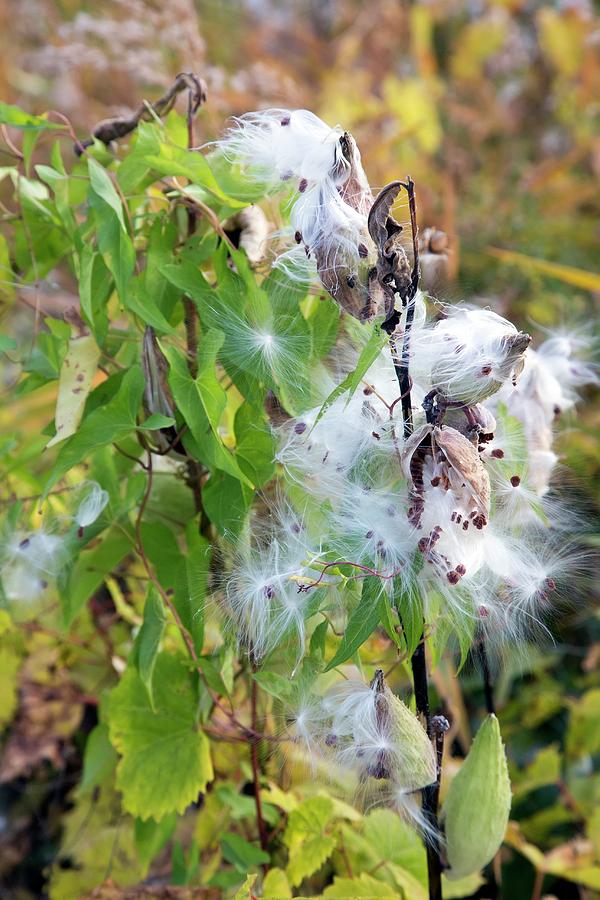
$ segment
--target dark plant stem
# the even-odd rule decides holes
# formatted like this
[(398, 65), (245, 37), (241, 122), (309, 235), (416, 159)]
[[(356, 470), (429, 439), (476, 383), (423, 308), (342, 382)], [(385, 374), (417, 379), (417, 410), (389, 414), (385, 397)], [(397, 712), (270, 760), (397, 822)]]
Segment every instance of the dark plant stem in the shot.
[(490, 714), (495, 714), (495, 706), (493, 692), (493, 687), (487, 654), (484, 640), (482, 637), (479, 647), (479, 655), (482, 671), (486, 710)]
[(425, 721), (426, 729), (429, 737), (431, 737), (430, 712), (429, 704), (428, 681), (424, 638), (422, 638), (414, 652), (411, 658), (411, 664), (417, 712), (422, 715)]
[(261, 847), (265, 852), (268, 846), (268, 837), (262, 811), (262, 803), (260, 793), (260, 782), (259, 751), (260, 737), (258, 737), (257, 724), (257, 708), (258, 686), (256, 680), (252, 677), (255, 667), (252, 665), (251, 684), (251, 730), (255, 735), (249, 739), (250, 745), (251, 763), (252, 767), (256, 812), (256, 817)]
[[(186, 340), (186, 351), (188, 368), (192, 378), (196, 378), (198, 370), (198, 314), (193, 300), (185, 294), (183, 299)], [(200, 518), (200, 534), (205, 534), (210, 525), (209, 521), (204, 510), (202, 498), (202, 481), (204, 473), (203, 466), (196, 460), (188, 458), (187, 467), (187, 482), (193, 493), (195, 509)], [(190, 88), (188, 92), (188, 101), (186, 121), (187, 125), (187, 137), (188, 149), (192, 149), (195, 145), (194, 115), (198, 108), (197, 97)], [(187, 206), (187, 232), (188, 238), (195, 233), (197, 222), (196, 210), (191, 206)]]
[[(412, 237), (413, 265), (409, 295), (401, 297), (403, 306), (406, 311), (402, 341), (402, 349), (399, 357), (393, 332), (389, 341), (396, 374), (399, 383), (404, 437), (409, 438), (413, 431), (413, 422), (411, 392), (412, 384), (409, 369), (410, 336), (414, 317), (414, 308), (419, 279), (418, 228), (416, 214), (416, 206), (413, 182), (409, 177), (404, 187), (408, 195)], [(421, 639), (411, 658), (411, 663), (417, 713), (423, 718), (428, 736), (433, 739), (434, 734), (430, 712), (427, 668), (423, 628)], [(442, 900), (441, 874), (442, 866), (438, 841), (430, 837), (425, 843), (427, 856), (429, 900)], [(436, 747), (438, 763), (438, 775), (436, 784), (422, 790), (422, 810), (426, 820), (433, 833), (438, 834), (437, 813), (441, 764), (441, 751), (438, 747), (438, 736), (435, 732)], [(443, 731), (440, 745), (443, 750)]]
[(435, 829), (429, 839), (432, 845), (427, 847), (427, 857), (429, 896), (430, 900), (442, 900), (442, 886), (441, 877), (442, 873), (441, 856), (437, 818), (441, 780), (444, 739), (445, 735), (449, 728), (449, 722), (442, 716), (435, 716), (430, 719), (430, 727), (435, 745), (437, 778), (436, 783), (423, 790), (423, 812), (429, 825)]
[[(184, 295), (183, 302), (184, 306), (188, 367), (193, 378), (197, 376), (197, 356), (198, 348), (197, 315), (195, 305), (190, 297)], [(193, 99), (191, 92), (188, 93), (187, 124), (187, 137), (188, 149), (192, 148), (195, 143), (194, 114)], [(196, 229), (197, 220), (195, 210), (188, 205), (187, 210), (187, 237), (192, 236)]]

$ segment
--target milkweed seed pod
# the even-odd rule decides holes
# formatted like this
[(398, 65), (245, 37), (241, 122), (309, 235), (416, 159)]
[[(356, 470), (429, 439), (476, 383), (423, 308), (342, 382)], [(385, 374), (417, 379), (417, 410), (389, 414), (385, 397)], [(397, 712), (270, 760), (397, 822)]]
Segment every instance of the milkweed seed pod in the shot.
[(528, 351), (523, 372), (517, 385), (507, 383), (494, 398), (494, 402), (505, 404), (509, 413), (519, 419), (523, 426), (527, 440), (530, 463), (530, 481), (532, 487), (540, 497), (547, 493), (551, 476), (558, 459), (553, 450), (554, 428), (557, 418), (574, 407), (579, 398), (578, 391), (585, 385), (598, 383), (596, 366), (582, 358), (592, 350), (591, 341), (586, 337), (576, 333), (570, 334), (563, 333), (551, 337), (535, 350)]
[(273, 109), (243, 115), (218, 145), (228, 159), (243, 166), (248, 176), (261, 183), (272, 193), (280, 190), (293, 180), (295, 189), (290, 214), (294, 245), (278, 257), (275, 263), (292, 277), (303, 281), (314, 266), (324, 287), (344, 310), (361, 321), (367, 321), (385, 312), (386, 298), (376, 273), (377, 249), (369, 233), (367, 219), (374, 200), (361, 161), (360, 153), (352, 135), (337, 128), (331, 128), (310, 111)]
[(451, 585), (455, 585), (469, 571), (479, 567), (483, 549), (480, 534), (488, 524), (490, 511), (490, 481), (476, 448), (471, 441), (454, 428), (448, 426), (437, 427), (427, 424), (416, 431), (405, 444), (402, 453), (402, 467), (409, 484), (411, 503), (408, 512), (409, 522), (416, 528), (417, 548), (425, 560)]
[(497, 428), (497, 422), (491, 411), (481, 404), (476, 404), (471, 406), (450, 407), (445, 410), (444, 424), (453, 427), (466, 437), (476, 446), (488, 442), (493, 438)]
[(260, 206), (252, 205), (241, 210), (229, 219), (225, 225), (225, 231), (236, 246), (245, 251), (248, 260), (256, 267), (265, 257), (270, 228), (269, 221)]
[(511, 791), (505, 754), (497, 718), (490, 714), (479, 729), (467, 757), (451, 784), (443, 808), (441, 818), (445, 830), (447, 859), (450, 867), (445, 873), (447, 878), (458, 879), (479, 871), (492, 860), (500, 847), (506, 831), (511, 805)]
[(432, 744), (416, 716), (386, 686), (381, 669), (377, 671), (370, 685), (349, 681), (332, 689), (323, 700), (323, 714), (326, 724), (323, 730), (323, 742), (329, 754), (339, 765), (352, 768), (362, 781), (370, 779), (391, 781), (396, 789), (407, 794), (433, 783), (437, 778), (436, 762)]
[(402, 463), (403, 471), (411, 487), (411, 494), (415, 501), (410, 517), (414, 524), (418, 526), (429, 486), (439, 487), (452, 492), (465, 511), (467, 519), (472, 519), (477, 528), (486, 523), (490, 507), (490, 480), (476, 449), (467, 438), (454, 428), (447, 426), (439, 427), (427, 424), (418, 429), (405, 443), (402, 452)]
[(425, 228), (419, 235), (419, 254), (421, 274), (421, 287), (427, 292), (431, 292), (445, 283), (448, 278), (449, 239), (445, 232), (435, 228)]
[(531, 340), (529, 335), (518, 331), (513, 324), (489, 310), (452, 308), (444, 308), (448, 316), (434, 325), (412, 330), (409, 361), (413, 378), (429, 380), (432, 388), (448, 402), (472, 405), (482, 402), (499, 390), (505, 382), (516, 383), (524, 365), (524, 354)]
[[(147, 325), (144, 334), (141, 358), (145, 381), (144, 395), (143, 400), (146, 411), (151, 415), (156, 413), (173, 418), (175, 417), (175, 406), (168, 383), (169, 366), (165, 356), (160, 348), (153, 329)], [(153, 432), (159, 447), (163, 450), (170, 448), (184, 452), (178, 441), (173, 447), (177, 434), (176, 429), (172, 426)]]

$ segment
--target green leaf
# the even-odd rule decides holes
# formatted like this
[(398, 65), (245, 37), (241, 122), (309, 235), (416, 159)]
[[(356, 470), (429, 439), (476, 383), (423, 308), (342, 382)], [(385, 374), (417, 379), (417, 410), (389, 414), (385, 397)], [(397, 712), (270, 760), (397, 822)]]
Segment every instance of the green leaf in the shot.
[(236, 457), (241, 468), (256, 487), (260, 488), (275, 475), (275, 465), (274, 461), (276, 449), (275, 439), (263, 410), (254, 408), (250, 403), (246, 402), (238, 410), (235, 417)]
[(117, 393), (111, 401), (90, 413), (83, 421), (77, 432), (61, 448), (44, 492), (44, 497), (62, 477), (89, 454), (100, 447), (109, 444), (130, 433), (136, 426), (136, 416), (140, 405), (144, 387), (144, 379), (139, 366), (133, 366), (124, 376)]
[(328, 396), (324, 402), (315, 420), (314, 427), (329, 407), (343, 394), (348, 393), (347, 402), (351, 399), (358, 386), (380, 353), (387, 339), (387, 335), (376, 324), (369, 339), (361, 352), (355, 368)]
[(323, 833), (334, 814), (334, 803), (329, 797), (317, 796), (307, 800), (291, 811), (284, 836), (284, 841), (289, 851), (289, 859), (287, 867), (287, 874), (291, 885), (296, 886), (305, 878), (316, 872), (331, 855), (336, 845), (336, 839)]
[(123, 231), (127, 232), (123, 211), (122, 203), (118, 193), (106, 169), (91, 157), (87, 157), (91, 188), (94, 194), (98, 197), (113, 210), (120, 226)]
[(89, 793), (96, 787), (108, 781), (115, 769), (118, 759), (117, 754), (109, 740), (107, 724), (99, 723), (90, 733), (86, 741), (83, 764), (83, 774), (78, 788), (81, 793)]
[(203, 488), (202, 494), (205, 511), (220, 533), (224, 535), (236, 536), (244, 526), (244, 522), (251, 505), (254, 493), (237, 479), (223, 472), (216, 471), (212, 473), (210, 478)]
[(116, 528), (107, 533), (96, 546), (81, 553), (71, 571), (66, 585), (61, 591), (61, 615), (63, 626), (68, 629), (82, 608), (98, 589), (105, 579), (131, 550), (132, 546), (126, 532)]
[(147, 690), (151, 707), (155, 712), (153, 689), (153, 674), (161, 640), (165, 629), (166, 617), (163, 602), (155, 586), (151, 583), (144, 609), (143, 623), (136, 637), (132, 654), (132, 661), (135, 665), (141, 679)]
[[(326, 887), (322, 896), (326, 898), (330, 897), (347, 899), (352, 898), (369, 898), (373, 900), (378, 897), (389, 898), (397, 898), (397, 900), (405, 900), (404, 891), (400, 894), (389, 885), (366, 873), (362, 873), (355, 878), (351, 878), (335, 876), (333, 884)], [(410, 900), (418, 900), (413, 895)]]
[(394, 588), (393, 597), (402, 628), (402, 632), (406, 645), (406, 652), (410, 656), (419, 644), (423, 634), (423, 603), (418, 587), (404, 587), (402, 581), (399, 577), (393, 579)]
[(258, 847), (248, 842), (238, 834), (230, 832), (223, 836), (220, 843), (223, 856), (225, 860), (233, 865), (241, 874), (246, 874), (249, 868), (270, 862), (270, 855)]
[(56, 123), (51, 123), (44, 116), (31, 115), (15, 105), (0, 102), (0, 124), (8, 125), (23, 130), (29, 130), (33, 129), (54, 130), (64, 128), (64, 126)]
[(307, 319), (312, 338), (313, 358), (320, 359), (328, 354), (334, 345), (338, 334), (340, 318), (340, 310), (336, 303), (327, 296), (323, 299), (313, 298), (314, 307)]
[(179, 604), (179, 611), (193, 638), (195, 647), (198, 653), (202, 652), (204, 633), (204, 609), (208, 585), (212, 550), (210, 542), (199, 533), (197, 521), (191, 520), (186, 529), (186, 540), (188, 547), (188, 552), (186, 556), (186, 577), (187, 589), (186, 593), (187, 609), (183, 613)]
[(215, 365), (216, 354), (222, 344), (223, 333), (211, 329), (207, 334), (202, 336), (198, 367), (198, 374), (195, 380), (189, 372), (184, 355), (172, 347), (164, 349), (170, 365), (169, 382), (176, 405), (186, 421), (203, 460), (208, 466), (218, 468), (252, 488), (252, 483), (241, 470), (234, 456), (224, 445), (219, 429), (220, 420), (227, 402), (226, 393), (216, 378)]
[(403, 649), (403, 642), (398, 633), (393, 619), (393, 615), (389, 597), (386, 591), (382, 589), (380, 601), (380, 620), (388, 636), (396, 645), (399, 649)]
[[(198, 152), (186, 150), (161, 142), (159, 154), (150, 154), (145, 157), (145, 161), (152, 169), (160, 174), (168, 176), (183, 176), (191, 182), (202, 187), (232, 208), (241, 208), (247, 204), (235, 200), (227, 196), (217, 182), (205, 157)], [(188, 191), (193, 196), (194, 190), (184, 189)]]
[(79, 260), (79, 294), (82, 314), (87, 324), (94, 334), (99, 345), (103, 347), (108, 331), (108, 325), (107, 302), (114, 288), (113, 280), (110, 271), (106, 266), (100, 253), (94, 250), (92, 246), (86, 243), (82, 248)]
[(90, 202), (94, 212), (98, 246), (107, 267), (113, 276), (119, 297), (122, 303), (132, 302), (128, 296), (129, 283), (135, 268), (135, 251), (131, 239), (127, 233), (121, 226), (119, 219), (112, 209), (98, 195), (91, 194)]
[(121, 756), (117, 769), (117, 786), (123, 796), (123, 809), (144, 820), (151, 817), (158, 820), (173, 812), (183, 813), (189, 804), (195, 801), (213, 776), (208, 740), (196, 723), (197, 702), (196, 690), (186, 662), (179, 658), (161, 652), (156, 661), (154, 683), (155, 711), (151, 706), (145, 686), (134, 668), (128, 668), (109, 699), (109, 732), (111, 741)]
[(145, 159), (148, 154), (159, 153), (161, 128), (155, 123), (139, 122), (133, 141), (133, 147), (121, 162), (116, 173), (117, 180), (124, 195), (127, 196), (133, 193), (146, 178), (150, 181), (154, 180), (154, 176), (149, 174), (149, 166)]
[(172, 836), (177, 824), (178, 818), (175, 812), (164, 817), (158, 822), (151, 819), (146, 820), (136, 819), (134, 829), (135, 845), (139, 861), (146, 873), (151, 862), (165, 846)]
[(292, 892), (286, 874), (282, 869), (276, 868), (271, 868), (263, 880), (262, 893), (262, 898), (272, 898), (272, 900), (281, 900), (292, 897)]
[(289, 679), (273, 672), (260, 670), (253, 673), (253, 677), (259, 686), (268, 693), (280, 699), (284, 700), (289, 697), (293, 690), (293, 686)]
[[(12, 267), (10, 249), (7, 241), (4, 235), (0, 234), (0, 297), (5, 301), (12, 302), (15, 297), (15, 287), (13, 283), (15, 280), (15, 274)], [(12, 349), (4, 347), (2, 353), (6, 349)]]
[(370, 636), (379, 623), (381, 610), (380, 604), (381, 586), (380, 580), (374, 576), (369, 576), (364, 580), (361, 597), (358, 605), (351, 615), (335, 655), (323, 671), (328, 671), (349, 659)]
[(404, 822), (396, 813), (389, 809), (376, 809), (368, 814), (364, 819), (363, 832), (364, 836), (371, 844), (378, 860), (385, 860), (393, 863), (409, 873), (424, 886), (427, 882), (427, 867), (425, 849), (419, 835)]
[(175, 420), (171, 417), (163, 415), (159, 413), (152, 413), (141, 425), (137, 426), (139, 430), (147, 430), (152, 431), (171, 427), (175, 425)]
[(6, 353), (4, 352), (15, 350), (17, 347), (17, 342), (12, 338), (6, 335), (0, 335), (0, 353)]
[(144, 281), (136, 279), (130, 281), (122, 297), (125, 306), (141, 319), (144, 323), (150, 325), (161, 334), (174, 334), (176, 329), (171, 326), (161, 311), (156, 305), (155, 297), (150, 293), (146, 293)]
[(78, 427), (82, 417), (86, 400), (91, 389), (101, 352), (92, 336), (88, 334), (81, 335), (76, 330), (69, 342), (67, 353), (63, 360), (60, 372), (55, 415), (56, 434), (46, 446), (50, 447), (74, 434)]
[(248, 875), (243, 884), (235, 894), (233, 900), (254, 900), (255, 896), (253, 889), (255, 883), (258, 876), (255, 874)]
[(126, 226), (121, 200), (107, 171), (91, 157), (87, 159), (90, 178), (90, 191), (89, 200), (95, 217), (98, 246), (107, 267), (113, 275), (121, 302), (125, 304), (128, 299), (128, 285), (135, 266), (135, 251)]
[[(52, 189), (57, 210), (64, 228), (73, 242), (74, 248), (81, 250), (81, 238), (73, 211), (69, 190), (70, 180), (64, 171), (58, 171), (50, 166), (36, 164), (35, 169), (37, 176)], [(32, 135), (36, 140), (38, 135)]]

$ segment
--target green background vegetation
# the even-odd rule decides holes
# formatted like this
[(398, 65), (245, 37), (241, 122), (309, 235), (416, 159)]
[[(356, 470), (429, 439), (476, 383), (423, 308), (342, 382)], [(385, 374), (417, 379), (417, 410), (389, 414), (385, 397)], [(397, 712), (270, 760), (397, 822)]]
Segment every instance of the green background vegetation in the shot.
[[(96, 479), (110, 493), (110, 505), (82, 539), (69, 531), (70, 564), (40, 605), (0, 610), (0, 718), (2, 722), (0, 884), (6, 897), (78, 898), (105, 884), (95, 896), (112, 897), (144, 880), (180, 888), (180, 896), (228, 896), (269, 861), (265, 895), (426, 897), (424, 855), (418, 839), (388, 810), (366, 810), (262, 741), (263, 806), (272, 846), (270, 861), (258, 847), (249, 745), (211, 737), (230, 725), (212, 706), (206, 684), (248, 722), (251, 673), (221, 636), (217, 605), (207, 602), (205, 617), (194, 616), (219, 565), (208, 553), (209, 540), (238, 528), (254, 496), (273, 477), (272, 444), (261, 402), (268, 387), (292, 406), (313, 363), (326, 354), (338, 320), (334, 305), (297, 297), (279, 327), (304, 338), (310, 354), (294, 361), (296, 379), (283, 372), (258, 373), (256, 391), (225, 391), (218, 321), (202, 323), (216, 331), (201, 346), (198, 380), (192, 379), (185, 359), (182, 296), (190, 266), (217, 272), (226, 308), (236, 290), (251, 292), (256, 277), (238, 260), (242, 278), (235, 279), (206, 217), (188, 240), (186, 211), (175, 203), (186, 185), (223, 220), (235, 209), (240, 186), (185, 152), (185, 120), (172, 113), (164, 126), (146, 125), (117, 151), (118, 165), (97, 145), (91, 163), (73, 158), (71, 129), (84, 138), (98, 119), (159, 95), (181, 69), (192, 69), (208, 80), (209, 99), (195, 126), (198, 144), (217, 136), (227, 116), (262, 106), (306, 107), (353, 132), (374, 187), (409, 172), (418, 187), (420, 225), (442, 227), (452, 242), (445, 299), (481, 299), (541, 339), (545, 328), (570, 323), (588, 330), (600, 284), (597, 272), (600, 68), (597, 19), (586, 4), (463, 3), (213, 4), (178, 1), (168, 7), (131, 3), (23, 3), (16, 23), (9, 3), (1, 12), (14, 34), (0, 65), (1, 96), (32, 114), (59, 109), (71, 124), (49, 115), (56, 129), (3, 108), (0, 263), (2, 304), (1, 505), (4, 538), (39, 521), (38, 496), (52, 488), (43, 516), (60, 523), (71, 510), (68, 489), (85, 477)], [(483, 878), (446, 888), (445, 897), (567, 898), (600, 896), (600, 679), (600, 634), (590, 577), (577, 581), (552, 622), (555, 643), (507, 654), (494, 686), (513, 782), (512, 819), (503, 849)], [(212, 472), (203, 489), (204, 527), (200, 535), (192, 491), (173, 469), (158, 467), (140, 517), (148, 480), (131, 456), (140, 456), (142, 374), (137, 364), (145, 324), (165, 340), (192, 451)], [(72, 333), (63, 311), (77, 302), (102, 354), (77, 437), (48, 451), (62, 362)], [(483, 716), (480, 674), (468, 663), (456, 680), (457, 659), (447, 650), (433, 675), (433, 705), (448, 710), (453, 724), (444, 775), (450, 780)], [(559, 489), (582, 513), (589, 533), (597, 520), (598, 410), (588, 401), (558, 441), (569, 474), (559, 475)], [(153, 587), (139, 550), (140, 537), (148, 559), (192, 638), (204, 680), (191, 677), (178, 628)], [(276, 672), (258, 675), (260, 715), (274, 734), (285, 685)], [(381, 629), (360, 650), (365, 668), (394, 653)], [(310, 649), (316, 664), (332, 657), (337, 643), (323, 634)], [(393, 688), (408, 693), (406, 666), (396, 668)]]

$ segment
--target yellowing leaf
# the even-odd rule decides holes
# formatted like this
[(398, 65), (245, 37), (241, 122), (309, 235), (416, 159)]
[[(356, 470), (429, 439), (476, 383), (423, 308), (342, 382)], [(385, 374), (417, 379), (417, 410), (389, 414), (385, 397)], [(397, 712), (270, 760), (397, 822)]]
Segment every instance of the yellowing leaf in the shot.
[(56, 435), (48, 442), (47, 447), (51, 447), (75, 433), (81, 420), (86, 400), (91, 388), (100, 355), (100, 351), (92, 335), (75, 333), (70, 339), (67, 352), (61, 367), (55, 416)]
[(588, 25), (583, 17), (571, 13), (566, 8), (561, 12), (548, 6), (539, 10), (537, 16), (537, 23), (539, 30), (539, 40), (542, 49), (557, 69), (565, 75), (572, 76), (576, 74), (580, 67), (585, 49), (585, 40), (588, 30)]
[[(363, 872), (358, 878), (345, 878), (335, 877), (333, 883), (324, 890), (322, 897), (334, 897), (347, 899), (352, 898), (375, 898), (379, 897), (390, 898), (404, 898), (404, 892), (398, 893), (389, 885)], [(411, 898), (411, 900), (421, 900), (420, 897)]]
[(540, 259), (518, 252), (488, 246), (488, 252), (503, 261), (516, 266), (526, 271), (531, 270), (560, 280), (564, 282), (583, 289), (596, 292), (600, 290), (600, 274), (583, 270), (577, 268)]
[(402, 80), (390, 75), (384, 79), (383, 92), (386, 109), (396, 116), (401, 135), (407, 134), (413, 138), (422, 151), (432, 154), (439, 148), (443, 135), (435, 100), (437, 83), (432, 79), (408, 78)]
[(252, 889), (255, 882), (258, 876), (255, 874), (249, 874), (246, 878), (244, 883), (234, 895), (234, 900), (246, 900), (246, 898), (253, 898), (254, 896)]
[(15, 711), (17, 704), (17, 675), (21, 662), (21, 656), (9, 648), (3, 647), (0, 653), (0, 726), (10, 721)]
[(479, 78), (482, 74), (483, 67), (491, 55), (499, 51), (505, 42), (507, 34), (507, 21), (499, 16), (483, 16), (468, 24), (461, 32), (452, 59), (452, 71), (457, 79), (470, 80)]
[(289, 851), (289, 860), (287, 868), (287, 874), (291, 884), (295, 886), (319, 869), (332, 853), (336, 845), (336, 839), (324, 833), (324, 829), (333, 816), (333, 802), (327, 797), (320, 796), (310, 798), (290, 813), (284, 839)]
[(143, 820), (152, 817), (158, 820), (172, 811), (183, 813), (189, 804), (195, 801), (213, 776), (208, 740), (196, 723), (197, 699), (193, 681), (185, 663), (182, 659), (163, 653), (156, 659), (154, 685), (154, 712), (151, 706), (146, 687), (135, 669), (129, 667), (109, 698), (109, 735), (112, 743), (122, 757), (117, 766), (117, 786), (123, 795), (123, 808)]
[(267, 874), (264, 880), (262, 890), (262, 896), (265, 898), (292, 898), (292, 893), (286, 874), (282, 869), (276, 868), (272, 868)]

